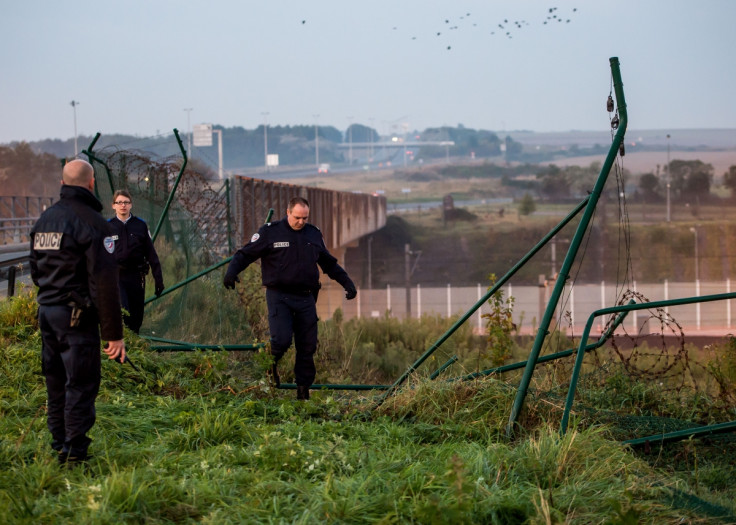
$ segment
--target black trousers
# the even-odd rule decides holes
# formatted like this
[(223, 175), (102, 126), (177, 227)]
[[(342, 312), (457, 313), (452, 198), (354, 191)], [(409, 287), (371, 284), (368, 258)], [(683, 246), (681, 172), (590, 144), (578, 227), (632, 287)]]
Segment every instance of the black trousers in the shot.
[(318, 342), (318, 319), (315, 300), (313, 294), (294, 294), (286, 292), (267, 289), (266, 296), (269, 318), (271, 352), (277, 362), (284, 355), (291, 345), (293, 337), (296, 351), (294, 372), (297, 386), (311, 386), (314, 382), (316, 372), (314, 357)]
[(101, 375), (101, 363), (100, 340), (97, 316), (93, 310), (89, 310), (81, 317), (79, 327), (69, 327), (72, 307), (64, 305), (39, 305), (39, 321), (42, 339), (42, 370), (46, 380), (48, 413), (47, 424), (52, 437), (52, 448), (74, 456), (85, 456), (91, 440), (86, 434), (95, 423), (95, 401), (99, 391)]
[(129, 272), (121, 270), (119, 276), (119, 285), (121, 301), (121, 306), (128, 312), (123, 318), (125, 325), (135, 333), (139, 333), (142, 324), (144, 312), (145, 290), (145, 274), (137, 271)]

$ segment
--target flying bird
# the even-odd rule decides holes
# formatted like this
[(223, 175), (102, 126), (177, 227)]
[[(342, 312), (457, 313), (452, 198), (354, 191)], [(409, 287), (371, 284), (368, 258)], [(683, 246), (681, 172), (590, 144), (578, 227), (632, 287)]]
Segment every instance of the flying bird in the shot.
[[(527, 20), (514, 20), (510, 22), (508, 17), (496, 21), (495, 26), (500, 30), (499, 35), (505, 35), (509, 40), (513, 38), (515, 32), (531, 25)], [(541, 20), (542, 25), (548, 25), (549, 21), (557, 20), (558, 23), (564, 22), (568, 24), (572, 22), (572, 17), (569, 17), (571, 13), (577, 13), (577, 7), (567, 11), (568, 17), (563, 16), (558, 7), (548, 7), (546, 10), (546, 19)], [(461, 30), (466, 29), (470, 26), (465, 24), (469, 22), (458, 23), (451, 25), (451, 18), (441, 18), (449, 30)], [(463, 21), (472, 14), (467, 12), (463, 15), (459, 13), (455, 20)], [(452, 49), (452, 42), (444, 42), (448, 51)], [(441, 37), (443, 32), (434, 30), (435, 37)], [(479, 22), (473, 21), (471, 27), (479, 27)], [(411, 40), (417, 40), (419, 35), (410, 35)], [(491, 30), (489, 35), (495, 35), (497, 31)], [(398, 26), (394, 26), (392, 30), (398, 30)], [(480, 28), (484, 25), (480, 23)]]

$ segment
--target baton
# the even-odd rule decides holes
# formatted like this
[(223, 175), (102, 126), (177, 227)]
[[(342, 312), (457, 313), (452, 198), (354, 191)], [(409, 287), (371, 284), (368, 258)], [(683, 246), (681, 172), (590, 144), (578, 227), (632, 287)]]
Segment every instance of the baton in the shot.
[[(140, 369), (130, 360), (126, 352), (124, 360), (121, 360), (115, 359), (115, 361), (121, 364), (128, 363), (133, 369), (139, 373), (141, 373)], [(109, 343), (105, 343), (104, 347), (106, 350), (109, 346)]]

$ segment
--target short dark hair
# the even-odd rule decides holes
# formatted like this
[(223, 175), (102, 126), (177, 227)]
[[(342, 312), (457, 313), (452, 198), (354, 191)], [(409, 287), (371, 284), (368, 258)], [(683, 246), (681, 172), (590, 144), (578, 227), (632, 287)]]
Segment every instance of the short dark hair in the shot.
[(116, 190), (113, 195), (112, 200), (113, 204), (116, 201), (119, 196), (122, 196), (128, 198), (132, 203), (132, 198), (130, 193), (126, 190)]
[(308, 208), (310, 207), (308, 202), (307, 199), (300, 197), (293, 197), (289, 202), (288, 206), (288, 210), (293, 210), (294, 206), (298, 205), (302, 205), (307, 207)]

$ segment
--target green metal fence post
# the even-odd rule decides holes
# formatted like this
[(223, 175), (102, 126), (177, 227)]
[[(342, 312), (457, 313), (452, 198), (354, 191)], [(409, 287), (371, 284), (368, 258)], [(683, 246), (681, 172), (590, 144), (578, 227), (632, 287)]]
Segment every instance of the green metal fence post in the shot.
[(584, 208), (590, 197), (586, 197), (582, 202), (561, 221), (539, 242), (523, 257), (501, 278), (458, 320), (419, 358), (396, 380), (377, 402), (376, 406), (380, 406), (386, 398), (390, 395), (435, 351), (495, 293), (522, 267), (560, 231)]
[(532, 349), (519, 386), (506, 429), (507, 436), (511, 436), (521, 411), (542, 346), (548, 333), (548, 329), (578, 251), (591, 220), (609, 173), (617, 156), (627, 128), (627, 112), (620, 72), (618, 58), (614, 57), (609, 59), (620, 120), (619, 126), (602, 169), (592, 191), (587, 205), (561, 268), (549, 302), (539, 326)]
[(627, 312), (636, 310), (651, 309), (659, 309), (671, 306), (725, 300), (736, 298), (736, 292), (729, 293), (685, 298), (634, 304), (621, 305), (597, 310), (590, 314), (584, 330), (581, 337), (580, 344), (577, 355), (571, 378), (561, 424), (560, 433), (565, 434), (567, 427), (570, 413), (575, 394), (578, 379), (584, 356), (583, 349), (586, 343), (595, 318), (602, 315), (614, 314), (620, 312)]
[(178, 186), (188, 162), (187, 153), (184, 147), (178, 131), (175, 127), (173, 131), (183, 157), (183, 162), (177, 177), (167, 199), (167, 201), (152, 236), (152, 241), (155, 241), (171, 205)]
[[(467, 381), (496, 373), (502, 373), (523, 368), (528, 364), (528, 360), (515, 363), (505, 365), (490, 369), (472, 373), (460, 378), (454, 378), (450, 380), (460, 380)], [(584, 352), (591, 351), (601, 347), (612, 335), (615, 330), (622, 323), (628, 312), (621, 312), (617, 317), (605, 333), (601, 335), (597, 341), (588, 345), (584, 348)], [(573, 355), (576, 349), (571, 348), (569, 349), (539, 357), (537, 364), (547, 362)], [(633, 300), (628, 304), (634, 304)]]
[[(81, 151), (92, 161), (95, 161), (103, 166), (105, 170), (111, 190), (114, 194), (115, 187), (110, 170), (106, 163), (102, 160), (95, 156), (93, 149), (96, 143), (99, 139), (101, 135), (98, 131), (90, 144), (87, 149)], [(100, 201), (101, 199), (99, 193), (97, 181), (95, 178), (95, 195)]]

